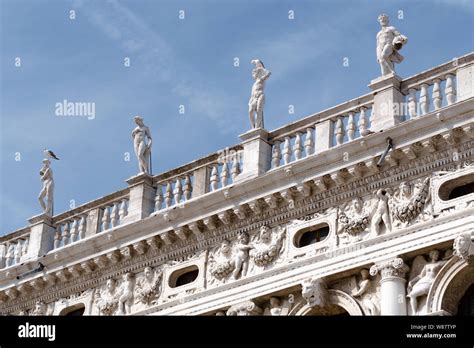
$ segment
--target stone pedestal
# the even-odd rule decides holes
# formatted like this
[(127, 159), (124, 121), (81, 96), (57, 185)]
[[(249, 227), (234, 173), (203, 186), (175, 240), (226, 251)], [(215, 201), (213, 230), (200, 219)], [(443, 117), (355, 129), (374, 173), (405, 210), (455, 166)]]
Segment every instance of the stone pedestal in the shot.
[(381, 315), (407, 315), (406, 290), (406, 284), (405, 275), (409, 268), (403, 261), (401, 258), (395, 258), (390, 260), (378, 263), (372, 266), (369, 273), (373, 276), (380, 272), (381, 277), (380, 284), (380, 292), (381, 290), (380, 303)]
[(30, 234), (28, 248), (26, 256), (23, 260), (33, 259), (41, 257), (51, 250), (53, 249), (55, 230), (53, 226), (52, 217), (48, 214), (44, 214), (37, 215), (33, 217), (28, 220), (31, 226), (30, 229)]
[(126, 180), (127, 183), (130, 187), (128, 213), (125, 219), (126, 222), (135, 221), (140, 220), (150, 215), (154, 210), (154, 202), (156, 190), (153, 186), (153, 177), (146, 173), (141, 173)]
[(268, 131), (261, 128), (253, 129), (239, 136), (243, 143), (243, 168), (242, 173), (238, 176), (236, 181), (238, 181), (258, 176), (266, 172), (270, 169), (271, 161), (271, 154), (272, 148), (268, 141)]
[(474, 63), (470, 63), (463, 66), (459, 67), (456, 74), (457, 80), (457, 101), (462, 101), (472, 97), (474, 97)]
[(394, 74), (390, 74), (371, 81), (369, 87), (373, 92), (374, 97), (373, 114), (371, 122), (371, 131), (376, 132), (388, 129), (389, 128), (402, 122), (404, 118), (403, 112), (404, 108), (404, 96), (400, 90), (401, 78)]
[(332, 145), (332, 135), (333, 133), (332, 128), (332, 124), (331, 120), (325, 120), (315, 125), (315, 136), (316, 140), (315, 145), (315, 153), (319, 153), (328, 150)]

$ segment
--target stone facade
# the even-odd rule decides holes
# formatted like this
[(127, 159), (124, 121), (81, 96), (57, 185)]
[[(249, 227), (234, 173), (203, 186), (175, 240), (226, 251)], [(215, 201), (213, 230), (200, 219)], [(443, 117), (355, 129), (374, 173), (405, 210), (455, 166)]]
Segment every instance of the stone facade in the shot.
[(29, 226), (0, 237), (0, 313), (7, 315), (65, 315), (76, 313), (87, 315), (337, 315), (348, 313), (352, 315), (454, 315), (464, 293), (474, 282), (474, 265), (472, 237), (474, 229), (474, 91), (472, 73), (474, 57), (472, 53), (406, 79), (391, 74), (372, 81), (370, 93), (271, 131), (256, 127), (241, 136), (242, 143), (160, 175), (142, 173), (127, 180), (127, 188), (53, 217), (42, 215), (31, 218)]

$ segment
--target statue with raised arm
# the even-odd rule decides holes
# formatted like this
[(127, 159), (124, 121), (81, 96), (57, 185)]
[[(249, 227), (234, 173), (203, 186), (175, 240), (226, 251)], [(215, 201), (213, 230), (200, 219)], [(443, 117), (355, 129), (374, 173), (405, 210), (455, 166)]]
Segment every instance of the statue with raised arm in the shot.
[[(54, 183), (53, 174), (52, 170), (50, 166), (50, 162), (47, 158), (42, 160), (43, 166), (40, 170), (40, 174), (43, 185), (38, 198), (39, 201), (44, 213), (51, 216), (53, 213), (53, 201)], [(46, 198), (46, 202), (44, 201)]]
[(250, 62), (256, 66), (252, 71), (252, 76), (255, 81), (252, 88), (251, 96), (249, 102), (249, 117), (251, 126), (253, 129), (258, 128), (264, 128), (263, 111), (264, 104), (265, 100), (264, 89), (265, 85), (265, 81), (271, 76), (271, 72), (264, 68), (263, 62), (257, 59), (255, 59)]
[(377, 60), (381, 67), (382, 76), (395, 73), (394, 63), (401, 63), (404, 58), (398, 51), (407, 43), (407, 37), (398, 32), (395, 27), (389, 25), (389, 17), (385, 14), (381, 14), (378, 18), (381, 28), (377, 35), (377, 47), (376, 52), (377, 56)]
[(134, 144), (134, 149), (139, 163), (139, 167), (140, 173), (145, 173), (150, 174), (151, 154), (152, 139), (150, 131), (148, 127), (143, 123), (143, 118), (139, 116), (136, 116), (133, 118), (137, 126), (132, 132), (132, 136)]

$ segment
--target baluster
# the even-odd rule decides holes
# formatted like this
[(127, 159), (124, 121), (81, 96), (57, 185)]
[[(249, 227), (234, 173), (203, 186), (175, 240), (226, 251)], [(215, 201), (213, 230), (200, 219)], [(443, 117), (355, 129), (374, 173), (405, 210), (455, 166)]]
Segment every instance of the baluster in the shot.
[(113, 206), (111, 214), (111, 224), (112, 228), (118, 226), (119, 224), (118, 207), (118, 202), (114, 202), (116, 203), (113, 203)]
[(181, 178), (178, 177), (176, 180), (174, 191), (173, 193), (174, 195), (175, 204), (178, 204), (181, 200), (183, 192), (182, 189)]
[(421, 115), (423, 115), (429, 112), (429, 103), (428, 88), (428, 84), (424, 83), (421, 86), (420, 99), (420, 103)]
[(231, 169), (232, 180), (235, 181), (237, 177), (240, 173), (240, 163), (239, 161), (240, 153), (237, 153), (234, 157), (233, 159), (232, 170)]
[(282, 155), (281, 154), (280, 146), (281, 142), (277, 140), (277, 141), (274, 142), (272, 150), (272, 167), (277, 168), (275, 167), (279, 167)]
[(69, 244), (70, 240), (69, 228), (69, 224), (67, 221), (63, 226), (63, 233), (62, 238), (63, 244), (64, 246), (68, 244)]
[(171, 182), (168, 182), (166, 187), (165, 196), (165, 204), (166, 208), (169, 208), (172, 204), (172, 191)]
[(156, 190), (155, 201), (155, 211), (159, 211), (162, 207), (163, 199), (162, 190), (162, 186), (160, 185), (158, 185)]
[(299, 132), (296, 132), (295, 143), (294, 141), (293, 151), (295, 156), (295, 160), (297, 160), (301, 159), (303, 148), (301, 141), (301, 135), (303, 135)]
[(104, 231), (108, 229), (109, 228), (110, 218), (110, 214), (109, 207), (107, 206), (105, 206), (103, 210), (102, 222), (101, 226), (101, 230)]
[(77, 240), (78, 232), (78, 223), (76, 219), (74, 219), (72, 223), (70, 237), (70, 242), (72, 243), (76, 241)]
[(224, 162), (223, 165), (221, 173), (221, 186), (223, 187), (227, 186), (228, 182), (228, 175), (229, 177), (228, 168), (227, 162)]
[(343, 143), (344, 133), (343, 128), (343, 124), (342, 117), (338, 117), (336, 121), (335, 129), (336, 143), (337, 145), (341, 145)]
[(57, 226), (56, 231), (54, 238), (54, 249), (56, 249), (60, 247), (61, 245), (61, 238), (62, 232), (60, 226)]
[(355, 133), (356, 127), (355, 123), (354, 112), (349, 112), (348, 115), (348, 122), (347, 131), (348, 139), (349, 141), (354, 140)]
[(447, 101), (447, 105), (449, 105), (453, 104), (456, 100), (456, 90), (454, 84), (454, 77), (456, 77), (452, 74), (448, 74), (446, 77), (446, 81), (445, 92)]
[(365, 136), (369, 133), (367, 128), (366, 109), (367, 111), (366, 107), (361, 107), (360, 111), (359, 124), (359, 132), (361, 136)]
[(217, 165), (213, 165), (212, 167), (210, 181), (211, 187), (211, 191), (214, 191), (218, 189), (218, 180), (219, 182), (218, 176), (218, 172)]
[(284, 164), (288, 164), (291, 160), (291, 146), (290, 137), (286, 135), (283, 148), (283, 156)]
[[(120, 205), (119, 214), (120, 223), (122, 223), (125, 217), (127, 216), (128, 212), (127, 200), (123, 198)], [(160, 189), (160, 193), (161, 195), (161, 191)]]
[(16, 242), (16, 244), (14, 254), (14, 260), (15, 264), (19, 264), (20, 263), (22, 247), (22, 240), (20, 239), (19, 238)]
[(312, 128), (308, 127), (306, 130), (306, 138), (304, 144), (306, 155), (307, 156), (309, 156), (313, 154), (314, 152), (314, 147), (313, 132)]
[(437, 79), (434, 80), (433, 90), (432, 97), (435, 110), (441, 108), (442, 104), (442, 95), (440, 86), (441, 80), (437, 78)]
[(191, 197), (192, 189), (191, 180), (189, 175), (186, 175), (185, 179), (184, 188), (184, 196), (185, 200), (189, 200)]
[(86, 216), (84, 215), (82, 215), (80, 219), (79, 226), (79, 239), (83, 239), (85, 237), (86, 225)]
[(410, 90), (409, 88), (408, 102), (408, 106), (409, 116), (412, 118), (417, 116), (416, 96), (416, 89), (412, 88)]

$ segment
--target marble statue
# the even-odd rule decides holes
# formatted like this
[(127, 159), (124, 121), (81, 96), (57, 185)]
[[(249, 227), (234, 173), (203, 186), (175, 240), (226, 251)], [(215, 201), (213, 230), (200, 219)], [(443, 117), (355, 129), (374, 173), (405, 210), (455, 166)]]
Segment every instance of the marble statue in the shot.
[(234, 256), (235, 268), (233, 272), (233, 279), (238, 279), (240, 275), (241, 277), (245, 277), (247, 273), (249, 265), (249, 251), (254, 248), (250, 243), (249, 236), (246, 232), (240, 232), (238, 235), (238, 241), (236, 245), (236, 252)]
[(372, 281), (370, 279), (369, 271), (366, 269), (362, 269), (360, 275), (361, 273), (361, 279), (358, 285), (352, 292), (352, 296), (361, 298), (362, 305), (367, 311), (369, 315), (380, 315), (380, 309), (377, 303), (378, 300), (375, 294), (368, 292), (372, 285)]
[[(44, 213), (51, 216), (53, 213), (53, 204), (54, 182), (52, 169), (50, 166), (50, 162), (47, 158), (42, 160), (43, 166), (40, 170), (40, 174), (43, 185), (38, 198), (39, 201)], [(43, 200), (46, 199), (46, 202)]]
[(361, 240), (361, 234), (366, 230), (369, 225), (370, 219), (370, 215), (365, 206), (363, 201), (359, 197), (352, 199), (352, 205), (348, 207), (344, 206), (341, 209), (338, 218), (338, 234), (342, 244), (347, 244), (351, 242), (356, 242)]
[(252, 76), (255, 81), (252, 88), (251, 96), (249, 102), (249, 117), (251, 126), (253, 129), (258, 128), (264, 128), (263, 110), (264, 106), (265, 98), (264, 92), (265, 82), (270, 76), (271, 72), (266, 69), (265, 68), (262, 61), (255, 59), (250, 62), (256, 66), (252, 71)]
[(151, 152), (152, 140), (151, 133), (148, 127), (143, 123), (143, 118), (139, 116), (135, 116), (134, 120), (137, 126), (132, 132), (132, 136), (134, 145), (134, 149), (139, 163), (139, 167), (140, 173), (146, 173), (150, 174), (151, 158)]
[(271, 229), (267, 226), (262, 226), (257, 241), (252, 244), (254, 248), (250, 251), (250, 255), (254, 262), (258, 266), (263, 267), (273, 262), (277, 257), (282, 247), (282, 242), (285, 235), (285, 229), (279, 227), (278, 230), (273, 233)]
[(405, 227), (423, 212), (424, 208), (430, 197), (429, 192), (429, 183), (430, 179), (426, 177), (426, 179), (418, 181), (414, 188), (409, 182), (402, 182), (399, 187), (398, 192), (393, 195), (389, 201), (390, 209), (394, 221), (394, 225), (398, 227)]
[(467, 261), (469, 257), (469, 252), (472, 242), (471, 238), (471, 234), (468, 232), (460, 235), (455, 238), (453, 245), (454, 255), (460, 258), (465, 261)]
[(136, 299), (140, 302), (148, 305), (152, 304), (156, 304), (157, 300), (161, 293), (161, 283), (163, 275), (161, 270), (156, 271), (150, 267), (146, 267), (144, 270), (144, 278), (139, 281), (136, 287), (135, 294)]
[(221, 245), (217, 251), (214, 255), (210, 257), (210, 272), (216, 279), (221, 280), (232, 274), (235, 268), (235, 260), (232, 254), (231, 243), (227, 240), (223, 240)]
[(385, 190), (379, 189), (374, 193), (375, 197), (375, 206), (373, 211), (372, 224), (372, 228), (375, 233), (375, 235), (379, 235), (381, 232), (381, 222), (385, 225), (387, 232), (391, 232), (392, 228), (391, 221), (389, 213), (389, 205), (388, 207), (389, 193)]
[(407, 291), (408, 295), (407, 296), (410, 300), (412, 314), (415, 315), (418, 311), (418, 298), (422, 296), (427, 295), (438, 273), (442, 267), (447, 261), (439, 260), (440, 252), (437, 250), (431, 250), (429, 254), (430, 261), (428, 263), (423, 255), (418, 255), (414, 260), (411, 268)]
[(96, 304), (99, 310), (99, 315), (109, 316), (114, 314), (118, 307), (119, 298), (120, 294), (118, 292), (116, 288), (116, 283), (114, 279), (108, 279), (105, 288), (100, 291), (96, 300)]
[(395, 73), (394, 63), (401, 63), (404, 58), (398, 51), (407, 43), (407, 37), (398, 32), (395, 27), (389, 25), (389, 17), (385, 14), (381, 14), (378, 18), (381, 28), (377, 35), (377, 48), (376, 50), (377, 60), (380, 65), (382, 77), (383, 76)]
[(320, 278), (308, 278), (303, 281), (301, 285), (302, 285), (302, 298), (306, 301), (308, 306), (313, 307), (325, 307), (328, 303), (329, 293), (328, 295), (327, 286), (324, 280)]
[(131, 310), (131, 305), (133, 304), (134, 294), (135, 281), (134, 274), (129, 272), (123, 276), (123, 282), (121, 288), (121, 293), (118, 302), (118, 314), (122, 315), (126, 314), (130, 314)]

